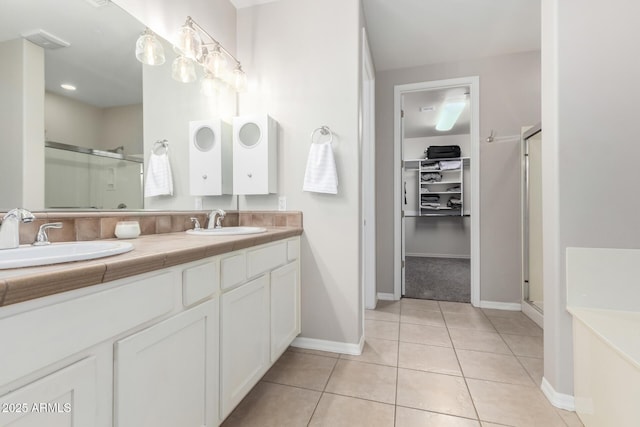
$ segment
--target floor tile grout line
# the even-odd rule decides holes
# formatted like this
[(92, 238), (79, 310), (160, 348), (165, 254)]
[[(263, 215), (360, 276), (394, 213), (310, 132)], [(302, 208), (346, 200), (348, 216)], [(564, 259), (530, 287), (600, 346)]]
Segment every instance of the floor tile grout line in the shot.
[(409, 406), (403, 405), (395, 405), (401, 408), (410, 409), (416, 410), (429, 413), (433, 413), (462, 419), (480, 422), (482, 421), (478, 418), (472, 418), (465, 416), (460, 415), (456, 415), (449, 413), (433, 410), (428, 410)]
[[(462, 375), (462, 378), (464, 382), (476, 415), (476, 419), (480, 422), (478, 423), (481, 424), (479, 413), (477, 408), (476, 403), (470, 390), (468, 382), (466, 376), (459, 359), (458, 353), (454, 345), (449, 328), (447, 326), (447, 333), (452, 343), (453, 350)], [(446, 323), (446, 318), (445, 321)]]
[(385, 402), (377, 400), (371, 399), (350, 395), (339, 393), (332, 391), (326, 391), (322, 393), (325, 394), (332, 395), (350, 398), (375, 403), (392, 406), (397, 406), (393, 403)]
[(323, 389), (320, 393), (321, 393), (307, 424), (307, 427), (310, 425), (313, 418), (316, 412), (320, 402), (322, 398), (326, 392), (326, 388), (334, 372), (338, 362), (340, 360), (339, 357), (335, 358), (335, 362), (332, 367), (331, 371), (328, 376), (325, 382)]

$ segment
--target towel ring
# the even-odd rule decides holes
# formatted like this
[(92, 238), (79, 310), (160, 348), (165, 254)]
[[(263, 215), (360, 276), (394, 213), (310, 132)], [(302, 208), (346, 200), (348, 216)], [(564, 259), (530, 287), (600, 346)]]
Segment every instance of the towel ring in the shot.
[(320, 138), (319, 136), (317, 141), (315, 140), (316, 134), (317, 133), (319, 132), (322, 136), (330, 135), (329, 140), (324, 143), (331, 143), (333, 140), (333, 133), (328, 126), (324, 125), (320, 127), (314, 130), (311, 135), (311, 143), (317, 143), (321, 137)]
[(164, 149), (164, 153), (168, 152), (169, 145), (168, 140), (164, 139), (165, 140), (159, 140), (155, 141), (152, 151), (153, 151), (153, 153), (157, 155), (162, 154), (162, 149)]

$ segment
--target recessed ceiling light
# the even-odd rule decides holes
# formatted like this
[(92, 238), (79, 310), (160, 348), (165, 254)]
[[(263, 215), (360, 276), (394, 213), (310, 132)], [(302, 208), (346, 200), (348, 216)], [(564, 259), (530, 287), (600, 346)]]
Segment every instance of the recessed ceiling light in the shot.
[(60, 85), (63, 89), (70, 91), (75, 91), (77, 89), (74, 85), (66, 83), (64, 83)]

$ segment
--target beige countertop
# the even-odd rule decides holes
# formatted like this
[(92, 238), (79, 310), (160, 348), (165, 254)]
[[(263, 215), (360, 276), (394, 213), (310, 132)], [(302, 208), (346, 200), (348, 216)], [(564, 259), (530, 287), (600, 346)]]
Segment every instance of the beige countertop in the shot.
[(119, 279), (201, 259), (270, 242), (300, 235), (303, 231), (302, 227), (266, 227), (267, 231), (261, 234), (228, 236), (200, 236), (188, 235), (183, 232), (145, 235), (127, 241), (133, 244), (134, 249), (128, 253), (94, 260), (66, 263), (46, 266), (0, 270), (0, 307), (37, 298)]

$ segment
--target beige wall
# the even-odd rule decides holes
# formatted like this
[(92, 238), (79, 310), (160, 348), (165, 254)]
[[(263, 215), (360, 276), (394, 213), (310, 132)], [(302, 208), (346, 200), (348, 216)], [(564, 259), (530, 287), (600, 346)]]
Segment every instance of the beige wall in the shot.
[(120, 146), (124, 146), (126, 154), (142, 154), (143, 110), (142, 104), (105, 108), (96, 107), (55, 93), (45, 92), (45, 140), (102, 150), (114, 149)]
[[(567, 246), (592, 247), (637, 248), (640, 236), (637, 213), (640, 208), (639, 175), (638, 112), (637, 101), (640, 97), (640, 87), (633, 83), (640, 74), (640, 58), (635, 54), (640, 33), (636, 20), (640, 13), (640, 3), (623, 0), (604, 2), (594, 0), (576, 1), (542, 0), (543, 40), (543, 236), (545, 295), (545, 378), (558, 393), (573, 394), (573, 378), (571, 318), (566, 309), (565, 254)], [(604, 194), (607, 202), (594, 204), (594, 196)], [(605, 171), (605, 180), (593, 175), (595, 170)]]
[(4, 177), (0, 181), (0, 208), (4, 210), (19, 207), (31, 209), (42, 209), (44, 205), (44, 152), (43, 148), (44, 132), (44, 54), (43, 49), (21, 39), (0, 43), (0, 57), (4, 58), (0, 65), (0, 127), (0, 149), (3, 153), (0, 157), (0, 169)]
[[(358, 124), (360, 13), (358, 0), (283, 0), (238, 11), (238, 51), (250, 81), (250, 91), (240, 96), (239, 107), (241, 114), (268, 113), (279, 122), (279, 195), (287, 197), (287, 209), (304, 211), (304, 230), (301, 250), (302, 292), (302, 337), (356, 344), (362, 333), (361, 293), (359, 279), (359, 147)], [(332, 195), (301, 192), (312, 131), (322, 125), (328, 125), (334, 133), (334, 146), (339, 178), (338, 195)], [(277, 209), (278, 195), (241, 197), (241, 209)]]
[[(378, 266), (377, 275), (378, 292), (393, 293), (393, 228), (388, 225), (393, 223), (393, 93), (394, 85), (478, 75), (480, 79), (480, 135), (485, 139), (493, 128), (498, 136), (519, 135), (521, 126), (540, 122), (540, 52), (522, 53), (462, 62), (439, 64), (415, 68), (378, 72), (376, 82), (376, 97), (377, 227), (378, 244), (377, 251)], [(481, 301), (519, 302), (521, 297), (520, 179), (519, 146), (517, 140), (489, 144), (482, 142), (480, 148), (480, 177)]]

